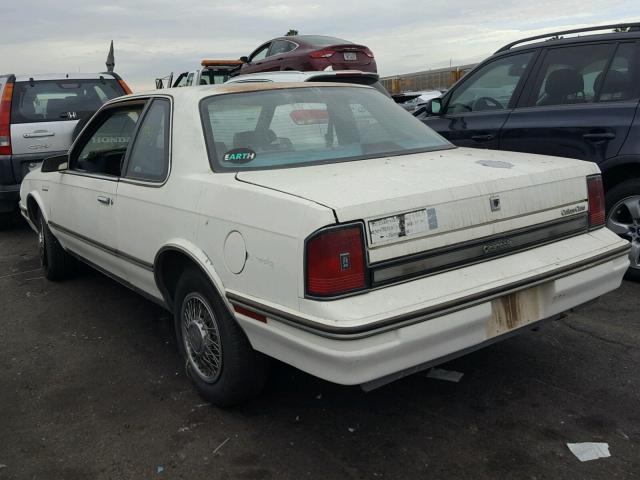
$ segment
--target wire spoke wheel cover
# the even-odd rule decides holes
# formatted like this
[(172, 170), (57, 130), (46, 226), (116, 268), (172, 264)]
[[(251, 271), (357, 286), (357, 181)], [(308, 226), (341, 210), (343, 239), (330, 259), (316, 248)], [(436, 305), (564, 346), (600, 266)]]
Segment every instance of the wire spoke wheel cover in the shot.
[(607, 218), (606, 226), (615, 233), (631, 242), (630, 261), (630, 267), (634, 269), (640, 269), (640, 195), (637, 195), (624, 198), (616, 203), (611, 209)]
[(218, 324), (212, 309), (204, 296), (197, 292), (191, 292), (184, 298), (181, 308), (181, 330), (183, 342), (188, 361), (194, 373), (203, 381), (207, 383), (213, 383), (217, 381), (222, 371), (222, 344)]

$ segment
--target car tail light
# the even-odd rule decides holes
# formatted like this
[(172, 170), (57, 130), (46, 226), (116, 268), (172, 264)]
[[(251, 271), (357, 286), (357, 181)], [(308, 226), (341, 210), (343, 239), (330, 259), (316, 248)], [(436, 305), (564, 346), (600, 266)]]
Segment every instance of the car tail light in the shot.
[(365, 47), (364, 51), (363, 51), (365, 55), (369, 57), (370, 58), (374, 58), (374, 54), (373, 53), (370, 49)]
[(589, 224), (590, 228), (595, 228), (603, 226), (605, 222), (605, 198), (601, 175), (593, 175), (587, 177), (588, 204), (589, 212)]
[(312, 58), (328, 58), (332, 56), (336, 53), (334, 50), (327, 49), (324, 49), (316, 51), (310, 53), (309, 56)]
[(367, 288), (368, 280), (362, 227), (361, 223), (348, 225), (328, 228), (315, 233), (306, 243), (306, 292), (308, 296), (323, 297), (335, 296)]
[(11, 113), (11, 104), (14, 85), (12, 81), (8, 81), (5, 85), (4, 90), (0, 99), (0, 154), (5, 155), (11, 155), (12, 151), (11, 146), (10, 123)]
[(125, 94), (130, 94), (133, 92), (123, 79), (118, 79), (118, 82), (122, 89), (124, 90)]

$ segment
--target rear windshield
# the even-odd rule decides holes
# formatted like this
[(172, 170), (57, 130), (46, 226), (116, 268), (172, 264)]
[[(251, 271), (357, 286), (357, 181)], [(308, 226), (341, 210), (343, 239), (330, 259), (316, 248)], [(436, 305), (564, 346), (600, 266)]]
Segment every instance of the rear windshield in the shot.
[(299, 37), (304, 41), (312, 45), (321, 47), (325, 46), (345, 44), (351, 44), (352, 42), (342, 39), (334, 37), (325, 36), (309, 35)]
[(308, 81), (323, 82), (346, 83), (360, 84), (370, 86), (374, 88), (388, 97), (392, 97), (391, 96), (382, 84), (373, 76), (361, 75), (330, 75), (314, 76)]
[(218, 95), (202, 99), (200, 107), (212, 167), (218, 171), (235, 171), (302, 166), (398, 155), (452, 148), (450, 143), (389, 99), (371, 88), (353, 87), (310, 87)]
[(27, 123), (75, 120), (92, 116), (106, 101), (125, 94), (123, 90), (115, 79), (95, 80), (71, 80), (65, 80), (26, 82), (15, 82), (11, 113), (11, 123)]

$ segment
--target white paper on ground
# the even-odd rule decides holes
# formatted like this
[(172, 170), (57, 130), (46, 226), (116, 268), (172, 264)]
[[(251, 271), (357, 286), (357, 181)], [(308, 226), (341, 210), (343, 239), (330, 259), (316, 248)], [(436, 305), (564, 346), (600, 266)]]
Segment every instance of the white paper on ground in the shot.
[(427, 373), (427, 377), (442, 380), (458, 383), (464, 374), (460, 372), (454, 371), (449, 371), (444, 369), (436, 368), (431, 368)]
[(566, 443), (571, 452), (582, 462), (602, 458), (610, 457), (609, 447), (608, 443), (583, 442), (585, 443)]

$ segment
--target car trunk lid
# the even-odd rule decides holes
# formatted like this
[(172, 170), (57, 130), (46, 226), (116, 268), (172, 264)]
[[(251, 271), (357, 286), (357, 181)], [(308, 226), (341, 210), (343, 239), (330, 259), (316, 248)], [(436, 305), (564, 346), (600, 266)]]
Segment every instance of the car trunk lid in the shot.
[(237, 174), (238, 180), (299, 196), (332, 208), (339, 222), (364, 221), (371, 262), (375, 262), (432, 249), (442, 248), (476, 238), (494, 235), (576, 215), (584, 217), (587, 211), (587, 196), (585, 176), (597, 172), (597, 167), (588, 162), (515, 153), (457, 148), (450, 150), (290, 169), (243, 172)]

